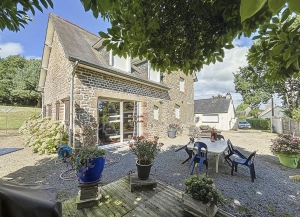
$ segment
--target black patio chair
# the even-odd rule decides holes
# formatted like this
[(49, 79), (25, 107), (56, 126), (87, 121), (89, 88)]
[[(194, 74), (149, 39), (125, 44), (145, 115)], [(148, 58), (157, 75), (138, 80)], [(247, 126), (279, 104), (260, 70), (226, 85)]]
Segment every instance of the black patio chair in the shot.
[(194, 137), (190, 137), (190, 140), (188, 144), (181, 147), (174, 151), (176, 152), (181, 151), (179, 150), (185, 149), (185, 150), (187, 153), (189, 157), (184, 161), (181, 163), (183, 164), (190, 160), (192, 158), (193, 154), (193, 150), (189, 150), (187, 147), (187, 145), (191, 144), (189, 143), (194, 143)]
[[(207, 165), (206, 166), (206, 175), (207, 177), (208, 169), (207, 152), (207, 145), (205, 143), (201, 142), (195, 142), (194, 145), (194, 147), (197, 146), (197, 153), (194, 155), (193, 155), (189, 165), (189, 169), (192, 165), (191, 173), (190, 173), (192, 176), (194, 168), (196, 163), (199, 163), (199, 173), (200, 171), (201, 173), (203, 164)], [(204, 149), (206, 150), (203, 150)]]
[(217, 134), (217, 139), (220, 140), (222, 139), (225, 140), (224, 136), (220, 134)]
[(255, 156), (257, 151), (252, 152), (254, 153), (249, 154), (251, 155), (246, 159), (240, 158), (239, 157), (234, 159), (232, 163), (231, 172), (232, 177), (233, 175), (233, 171), (237, 172), (238, 163), (239, 164), (246, 166), (250, 169), (251, 181), (252, 182), (254, 182), (254, 179), (256, 179), (256, 177), (254, 163)]
[(241, 152), (234, 148), (230, 140), (228, 138), (227, 145), (228, 146), (227, 155), (225, 151), (224, 153), (224, 158), (226, 162), (227, 162), (230, 167), (232, 167), (232, 161), (234, 161), (230, 158), (234, 155), (238, 157), (243, 159), (247, 159), (248, 158), (244, 156)]

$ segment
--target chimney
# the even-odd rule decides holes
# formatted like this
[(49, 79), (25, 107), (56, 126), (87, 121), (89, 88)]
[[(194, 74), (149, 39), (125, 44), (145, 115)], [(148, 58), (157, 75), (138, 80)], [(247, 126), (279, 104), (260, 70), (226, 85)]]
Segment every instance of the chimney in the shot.
[(231, 94), (229, 93), (227, 93), (225, 97), (227, 99), (232, 99)]

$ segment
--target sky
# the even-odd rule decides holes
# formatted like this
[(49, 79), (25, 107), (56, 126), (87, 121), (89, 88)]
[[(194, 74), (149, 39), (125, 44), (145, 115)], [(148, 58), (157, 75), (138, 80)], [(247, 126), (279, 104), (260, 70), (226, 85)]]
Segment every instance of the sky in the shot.
[[(31, 16), (35, 22), (31, 22), (23, 28), (17, 33), (6, 30), (0, 32), (0, 57), (4, 58), (10, 55), (16, 55), (20, 54), (28, 59), (34, 58), (41, 59), (42, 55), (49, 13), (53, 13), (97, 35), (99, 31), (105, 31), (110, 26), (109, 22), (105, 21), (100, 17), (98, 19), (94, 18), (91, 11), (85, 12), (80, 0), (53, 0), (54, 5), (54, 9), (44, 9), (44, 12), (36, 11), (36, 16)], [(232, 73), (238, 71), (238, 68), (247, 65), (246, 54), (252, 43), (251, 38), (243, 38), (241, 39), (235, 39), (234, 42), (235, 47), (233, 49), (225, 51), (225, 57), (222, 63), (218, 62), (204, 67), (201, 71), (197, 73), (198, 82), (194, 83), (195, 92), (194, 95), (194, 99), (206, 99), (219, 94), (224, 95), (227, 93), (231, 93), (235, 108), (243, 101), (241, 95), (235, 92)], [(280, 102), (275, 100), (275, 104)], [(264, 109), (264, 105), (260, 108)]]

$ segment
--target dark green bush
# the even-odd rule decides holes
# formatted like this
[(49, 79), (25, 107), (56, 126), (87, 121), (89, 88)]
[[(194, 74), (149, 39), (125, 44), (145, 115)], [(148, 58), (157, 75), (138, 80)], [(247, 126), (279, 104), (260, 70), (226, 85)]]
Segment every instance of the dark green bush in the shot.
[(245, 120), (251, 124), (251, 128), (253, 129), (266, 130), (270, 130), (270, 119), (268, 118), (254, 118), (250, 119), (247, 119)]
[(194, 175), (185, 181), (185, 193), (186, 193), (192, 197), (193, 199), (201, 201), (205, 204), (209, 202), (211, 202), (216, 205), (222, 204), (226, 203), (224, 198), (218, 189), (217, 190), (213, 184), (213, 179), (207, 177), (203, 175), (197, 176), (198, 175)]

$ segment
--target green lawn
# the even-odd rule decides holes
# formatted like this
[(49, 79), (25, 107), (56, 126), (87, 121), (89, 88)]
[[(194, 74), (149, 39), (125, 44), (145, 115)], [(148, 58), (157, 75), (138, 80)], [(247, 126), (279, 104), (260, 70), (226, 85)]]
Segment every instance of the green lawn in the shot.
[[(24, 121), (31, 117), (32, 115), (36, 114), (40, 114), (41, 110), (40, 108), (28, 107), (5, 106), (0, 106), (0, 130), (5, 130), (6, 128), (6, 116), (7, 118), (7, 129), (11, 130), (12, 129), (18, 129), (22, 125)], [(9, 113), (5, 114), (4, 110), (8, 110), (6, 109), (12, 109)]]

